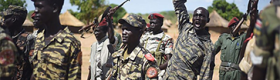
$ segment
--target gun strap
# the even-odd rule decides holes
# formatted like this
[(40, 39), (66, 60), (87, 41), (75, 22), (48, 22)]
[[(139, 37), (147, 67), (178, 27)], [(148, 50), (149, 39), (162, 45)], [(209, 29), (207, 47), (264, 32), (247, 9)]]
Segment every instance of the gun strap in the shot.
[(163, 39), (164, 39), (166, 34), (164, 32), (160, 42), (159, 43), (157, 47), (156, 52), (159, 51), (160, 46), (163, 41)]

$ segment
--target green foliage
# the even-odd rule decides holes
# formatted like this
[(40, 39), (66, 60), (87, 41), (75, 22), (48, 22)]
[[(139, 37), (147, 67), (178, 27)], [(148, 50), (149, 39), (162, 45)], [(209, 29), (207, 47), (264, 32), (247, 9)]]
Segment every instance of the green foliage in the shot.
[(80, 14), (78, 13), (80, 12), (75, 12), (71, 9), (66, 10), (68, 11), (74, 16), (78, 19), (80, 19), (80, 17), (76, 15)]
[(95, 17), (99, 17), (100, 13), (101, 15), (106, 8), (105, 1), (106, 0), (70, 0), (70, 2), (73, 6), (74, 5), (78, 6), (79, 13), (73, 15), (77, 16), (76, 17), (84, 22), (86, 22), (88, 24), (93, 21), (93, 20)]
[(177, 19), (175, 12), (176, 11), (164, 11), (159, 13), (161, 14), (166, 18), (164, 19), (171, 20), (172, 23), (176, 23)]
[(222, 15), (220, 16), (227, 20), (230, 20), (234, 17), (238, 17), (236, 18), (241, 19), (243, 14), (242, 11), (241, 13), (235, 3), (229, 3), (225, 1), (227, 0), (214, 0), (211, 7), (210, 5), (208, 8), (208, 10), (210, 13), (214, 10), (216, 10), (218, 14)]
[[(175, 24), (177, 20), (177, 19), (176, 15), (174, 11), (161, 11), (163, 12), (159, 12), (159, 14), (163, 15), (165, 20), (171, 20), (172, 23)], [(138, 15), (140, 15), (144, 18), (147, 23), (149, 23), (149, 21), (148, 16), (151, 15), (147, 13), (145, 14), (138, 13)]]
[(15, 5), (19, 6), (26, 7), (27, 5), (25, 0), (0, 0), (0, 10), (3, 11), (8, 8), (9, 5)]
[(33, 14), (34, 10), (30, 10), (32, 11), (29, 11), (27, 15), (27, 19), (31, 21), (32, 23), (33, 21), (32, 17), (31, 19), (32, 12)]
[[(116, 25), (117, 24), (119, 19), (120, 19), (127, 13), (125, 9), (122, 7), (121, 7), (114, 13), (113, 17), (113, 21)], [(113, 8), (119, 5), (115, 4), (111, 4), (109, 5)]]

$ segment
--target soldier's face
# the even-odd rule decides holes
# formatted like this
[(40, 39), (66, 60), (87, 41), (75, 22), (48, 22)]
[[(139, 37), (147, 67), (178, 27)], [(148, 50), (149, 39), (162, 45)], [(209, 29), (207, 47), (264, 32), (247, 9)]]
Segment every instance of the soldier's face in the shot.
[(16, 18), (10, 15), (8, 16), (3, 17), (5, 18), (4, 23), (5, 26), (9, 28), (12, 26), (16, 19)]
[[(230, 30), (230, 34), (235, 35), (237, 34), (234, 34), (234, 30), (237, 26), (237, 23), (235, 23), (235, 24), (230, 26), (229, 28)], [(240, 28), (239, 28), (235, 31), (239, 32)]]
[(156, 32), (160, 30), (161, 30), (161, 25), (162, 27), (163, 22), (158, 19), (151, 19), (150, 22), (150, 30), (154, 32)]
[(208, 16), (206, 11), (202, 9), (196, 9), (193, 16), (193, 21), (192, 19), (193, 23), (195, 29), (198, 30), (204, 29), (204, 28), (206, 24), (207, 22), (208, 24)]
[[(140, 33), (141, 32), (127, 23), (123, 23), (125, 24), (122, 24), (122, 35), (123, 43), (127, 44), (132, 43), (133, 43), (133, 42), (138, 40), (139, 42), (139, 39), (141, 36), (142, 33)], [(139, 37), (139, 33), (140, 35), (140, 37)]]
[(101, 29), (102, 25), (101, 27), (97, 27), (94, 29), (94, 33), (97, 40), (101, 40), (102, 38), (106, 36), (106, 33)]
[(35, 9), (34, 14), (35, 12), (34, 21), (33, 23), (38, 26), (42, 26), (40, 25), (45, 24), (47, 23), (53, 18), (54, 12), (53, 12), (55, 8), (53, 4), (52, 6), (49, 1), (48, 3), (49, 0), (35, 0), (34, 3)]

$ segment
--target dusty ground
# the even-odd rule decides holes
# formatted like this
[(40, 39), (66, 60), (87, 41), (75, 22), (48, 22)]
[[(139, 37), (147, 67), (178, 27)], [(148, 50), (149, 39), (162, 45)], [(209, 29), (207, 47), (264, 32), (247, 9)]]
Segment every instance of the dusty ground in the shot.
[[(82, 74), (82, 80), (86, 80), (89, 72), (88, 68), (89, 66), (89, 61), (91, 48), (91, 44), (95, 42), (96, 40), (94, 35), (91, 36), (91, 37), (84, 39), (80, 38), (80, 34), (75, 34), (76, 38), (77, 38), (81, 41), (82, 47), (83, 57)], [(218, 80), (219, 78), (218, 72), (220, 63), (221, 63), (220, 58), (220, 53), (216, 55), (215, 62), (216, 64), (214, 73), (213, 78), (213, 80)], [(178, 36), (178, 32), (177, 27), (172, 27), (168, 29), (168, 33), (167, 34), (171, 36), (173, 39), (173, 41), (177, 41), (176, 40)], [(220, 34), (218, 33), (217, 33), (210, 31), (211, 35), (211, 39), (213, 43), (217, 40)], [(91, 35), (92, 34), (87, 34), (85, 35), (86, 37)], [(117, 29), (116, 32), (120, 32), (122, 31)]]

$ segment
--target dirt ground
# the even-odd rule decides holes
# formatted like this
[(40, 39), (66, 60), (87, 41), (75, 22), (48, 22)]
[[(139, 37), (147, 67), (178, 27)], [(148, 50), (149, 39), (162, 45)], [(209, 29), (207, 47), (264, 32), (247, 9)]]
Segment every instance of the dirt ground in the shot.
[[(78, 38), (81, 42), (82, 49), (83, 55), (82, 73), (82, 80), (86, 80), (88, 76), (89, 71), (88, 69), (90, 64), (89, 61), (90, 57), (91, 45), (95, 42), (96, 42), (95, 36), (90, 34), (85, 34), (84, 36), (89, 38), (84, 39), (82, 38), (80, 38), (80, 34), (75, 34), (75, 37)], [(216, 64), (213, 77), (213, 80), (218, 80), (219, 78), (218, 72), (219, 70), (220, 62), (221, 64), (220, 57), (220, 53), (218, 53), (215, 58), (215, 64)], [(173, 39), (173, 41), (177, 41), (176, 40), (178, 36), (178, 32), (177, 27), (173, 26), (175, 27), (172, 27), (168, 28), (168, 30), (167, 34), (171, 36)], [(214, 44), (218, 38), (220, 34), (218, 33), (217, 33), (210, 31), (211, 37), (211, 39), (213, 43)], [(121, 30), (117, 29), (116, 28), (116, 32), (121, 32)], [(88, 37), (89, 36), (91, 37)]]

